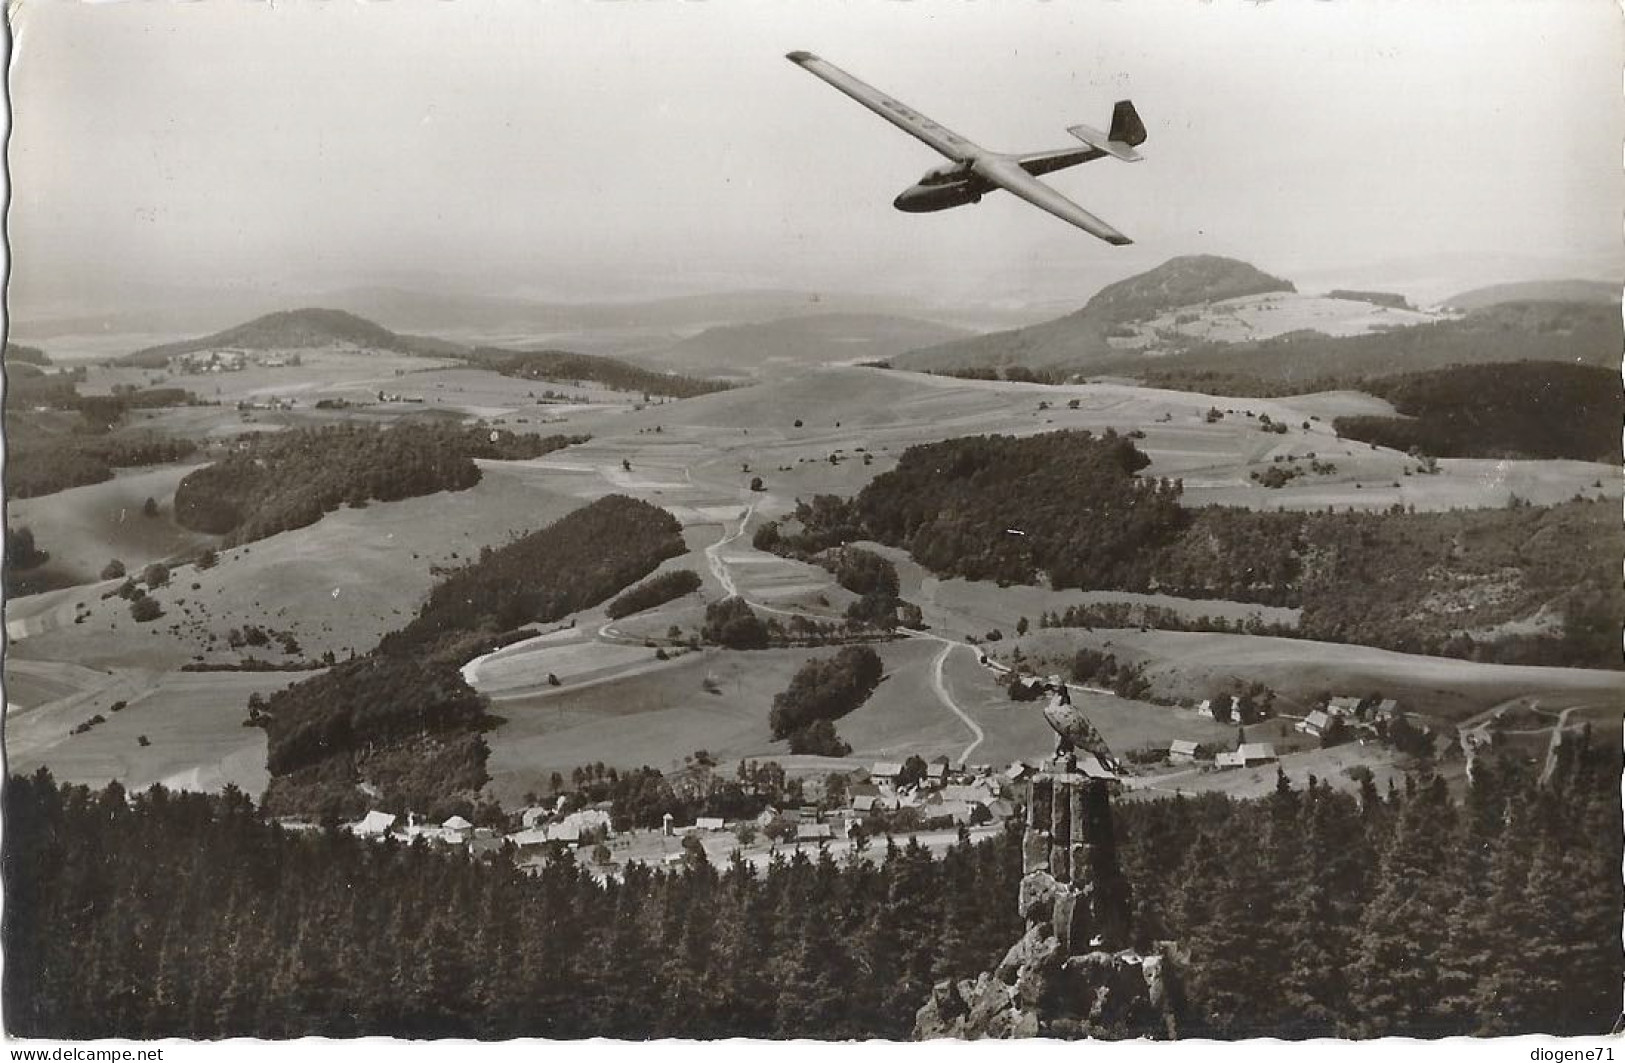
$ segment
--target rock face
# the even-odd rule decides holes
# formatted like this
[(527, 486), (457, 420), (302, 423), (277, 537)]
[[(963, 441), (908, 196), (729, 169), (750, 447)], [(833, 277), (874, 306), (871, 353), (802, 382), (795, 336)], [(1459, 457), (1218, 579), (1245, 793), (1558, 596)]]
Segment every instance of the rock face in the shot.
[(1064, 772), (1037, 776), (1030, 785), (1023, 850), (1024, 872), (1017, 903), (1027, 930), (992, 971), (964, 981), (939, 983), (916, 1017), (915, 1039), (946, 1037), (970, 1039), (1047, 1036), (1065, 1038), (1176, 1037), (1173, 994), (1177, 984), (1178, 954), (1170, 942), (1148, 955), (1128, 947), (1130, 894), (1117, 863), (1111, 819), (1109, 783)]

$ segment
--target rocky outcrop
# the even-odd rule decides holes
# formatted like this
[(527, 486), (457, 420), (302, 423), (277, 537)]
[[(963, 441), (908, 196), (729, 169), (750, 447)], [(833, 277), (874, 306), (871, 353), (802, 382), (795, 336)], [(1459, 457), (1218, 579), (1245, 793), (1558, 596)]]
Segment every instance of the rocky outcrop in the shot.
[(1179, 958), (1171, 942), (1146, 955), (1128, 946), (1130, 893), (1116, 861), (1108, 783), (1062, 771), (1034, 778), (1029, 792), (1023, 849), (1024, 875), (1016, 903), (1027, 929), (992, 971), (967, 980), (939, 983), (916, 1017), (915, 1038), (1140, 1037), (1173, 1038), (1178, 1033), (1173, 1019)]

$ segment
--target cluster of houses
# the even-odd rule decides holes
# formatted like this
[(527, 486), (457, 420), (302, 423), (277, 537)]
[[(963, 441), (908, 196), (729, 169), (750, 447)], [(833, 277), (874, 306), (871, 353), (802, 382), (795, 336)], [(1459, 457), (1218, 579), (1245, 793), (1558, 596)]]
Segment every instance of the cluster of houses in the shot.
[(1333, 726), (1335, 721), (1339, 721), (1351, 731), (1375, 731), (1377, 725), (1391, 723), (1399, 715), (1399, 707), (1396, 699), (1382, 699), (1364, 713), (1359, 712), (1363, 699), (1338, 695), (1329, 699), (1324, 708), (1312, 710), (1304, 719), (1295, 725), (1296, 730), (1314, 737), (1323, 737)]
[(509, 834), (490, 827), (477, 827), (458, 814), (437, 825), (420, 823), (415, 815), (409, 814), (403, 819), (395, 815), (375, 810), (347, 828), (356, 836), (377, 840), (392, 838), (408, 843), (421, 839), (433, 845), (464, 849), (471, 855), (499, 853), (510, 846), (519, 857), (540, 853), (548, 844), (561, 843), (573, 847), (583, 842), (609, 837), (612, 833), (608, 809), (594, 807), (559, 817), (556, 809), (543, 806), (526, 809), (521, 815), (521, 830)]
[[(758, 831), (784, 842), (818, 844), (852, 836), (865, 821), (913, 809), (920, 827), (932, 828), (1003, 822), (1019, 812), (1009, 795), (1013, 787), (1034, 775), (1038, 769), (1021, 761), (1000, 772), (989, 766), (954, 767), (941, 757), (917, 779), (901, 762), (879, 761), (847, 785), (844, 805), (834, 808), (809, 805), (787, 808), (767, 807), (750, 821)], [(516, 860), (539, 854), (557, 843), (573, 848), (613, 837), (608, 802), (565, 814), (562, 797), (557, 804), (533, 806), (519, 813), (519, 830), (507, 832), (490, 827), (477, 827), (462, 816), (454, 816), (435, 826), (410, 813), (403, 817), (375, 810), (346, 828), (356, 836), (376, 840), (391, 838), (408, 843), (419, 840), (476, 855), (509, 852)], [(668, 813), (660, 830), (665, 836), (733, 832), (743, 824), (718, 817), (699, 816), (692, 825), (678, 825)]]
[[(1263, 742), (1240, 743), (1236, 750), (1215, 753), (1212, 766), (1219, 770), (1235, 769), (1259, 766), (1277, 761), (1278, 757), (1272, 744)], [(1171, 764), (1193, 764), (1199, 759), (1198, 743), (1193, 740), (1175, 740), (1170, 743), (1168, 759)]]

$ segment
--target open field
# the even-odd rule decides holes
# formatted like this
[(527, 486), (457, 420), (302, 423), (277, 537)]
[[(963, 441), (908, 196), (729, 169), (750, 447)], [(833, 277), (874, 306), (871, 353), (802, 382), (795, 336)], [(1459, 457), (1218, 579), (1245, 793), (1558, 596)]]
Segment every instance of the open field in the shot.
[[(582, 504), (579, 497), (552, 489), (552, 478), (510, 463), (485, 463), (483, 480), (470, 490), (334, 511), (315, 524), (219, 553), (219, 564), (203, 572), (190, 565), (173, 569), (170, 585), (156, 593), (166, 615), (149, 624), (134, 624), (123, 599), (102, 599), (99, 585), (79, 588), (52, 596), (53, 610), (80, 608), (86, 619), (31, 636), (14, 650), (32, 658), (74, 660), (88, 664), (172, 668), (200, 656), (208, 662), (237, 660), (224, 641), (230, 629), (247, 623), (293, 633), (307, 657), (368, 651), (384, 633), (405, 623), (435, 581), (431, 566), (453, 566), (517, 535), (540, 528)], [(7, 617), (29, 616), (33, 599), (20, 599)]]
[(1487, 664), (1448, 658), (1403, 654), (1368, 647), (1292, 639), (1213, 633), (1119, 630), (1082, 631), (1053, 629), (1032, 634), (1016, 642), (1029, 657), (1069, 658), (1082, 645), (1106, 649), (1123, 659), (1145, 662), (1147, 676), (1163, 696), (1199, 699), (1240, 682), (1261, 681), (1282, 695), (1277, 711), (1300, 714), (1320, 692), (1359, 696), (1375, 691), (1399, 700), (1404, 710), (1456, 722), (1513, 697), (1537, 696), (1548, 709), (1603, 702), (1625, 709), (1625, 672)]
[[(1350, 392), (1278, 400), (1230, 399), (1111, 383), (1060, 387), (968, 381), (843, 366), (644, 409), (596, 392), (585, 407), (534, 407), (560, 419), (545, 431), (592, 433), (592, 441), (527, 462), (481, 462), (485, 479), (472, 490), (338, 511), (311, 526), (225, 552), (213, 570), (179, 567), (159, 597), (167, 614), (152, 624), (134, 625), (125, 604), (94, 585), (10, 603), (19, 705), (52, 706), (91, 679), (52, 677), (37, 669), (69, 661), (95, 675), (146, 675), (148, 716), (195, 722), (207, 698), (219, 696), (236, 727), (249, 689), (275, 688), (310, 673), (176, 675), (173, 693), (162, 676), (190, 660), (237, 660), (225, 636), (248, 623), (293, 636), (300, 651), (286, 656), (276, 644), (253, 652), (272, 661), (365, 651), (413, 614), (435, 574), (613, 491), (664, 506), (683, 522), (688, 552), (661, 566), (698, 571), (703, 585), (697, 594), (612, 624), (595, 608), (550, 643), (513, 646), (492, 659), (479, 681), (506, 722), (491, 732), (493, 792), (509, 803), (581, 763), (670, 766), (702, 747), (723, 759), (785, 757), (784, 745), (767, 740), (770, 701), (812, 650), (688, 653), (661, 663), (643, 640), (697, 632), (706, 602), (740, 591), (762, 612), (836, 618), (851, 598), (823, 569), (754, 551), (750, 533), (819, 491), (852, 495), (913, 444), (984, 432), (1029, 434), (1063, 428), (1142, 430), (1152, 474), (1184, 477), (1187, 499), (1267, 506), (1337, 504), (1386, 505), (1397, 492), (1420, 508), (1503, 502), (1512, 491), (1535, 500), (1598, 479), (1617, 496), (1619, 471), (1573, 463), (1442, 462), (1440, 475), (1405, 477), (1406, 456), (1337, 440), (1327, 425), (1338, 413), (1369, 412), (1376, 399)], [(1523, 693), (1541, 696), (1552, 708), (1625, 702), (1619, 676), (1557, 669), (1512, 669), (1301, 641), (1181, 633), (1042, 631), (1038, 616), (1083, 601), (1139, 601), (1185, 612), (1290, 622), (1294, 611), (1151, 595), (1070, 592), (935, 579), (895, 550), (876, 548), (897, 561), (905, 598), (922, 605), (931, 635), (956, 640), (1002, 630), (996, 652), (1059, 653), (1087, 643), (1146, 660), (1159, 691), (1198, 699), (1238, 678), (1259, 679), (1299, 702), (1324, 689), (1361, 694), (1376, 688), (1422, 712), (1456, 720)], [(926, 638), (883, 645), (889, 676), (869, 703), (837, 725), (855, 752), (840, 768), (917, 754), (992, 763), (1048, 753), (1054, 741), (1036, 706), (1010, 704), (969, 649)], [(30, 757), (85, 773), (119, 770), (132, 779), (218, 780), (238, 776), (250, 731), (137, 747), (121, 718), (64, 742), (33, 722)], [(371, 388), (441, 399), (446, 416), (524, 417), (533, 383), (455, 367), (378, 376), (379, 363), (339, 360), (306, 391)], [(1233, 732), (1184, 711), (1086, 694), (1087, 711), (1118, 752), (1175, 738), (1225, 739)], [(1248, 483), (1247, 472), (1311, 450), (1340, 466), (1333, 477), (1305, 477), (1276, 492)], [(242, 429), (237, 410), (209, 406), (158, 413), (218, 435)], [(38, 500), (36, 530), (79, 520), (54, 497)], [(98, 569), (115, 532), (78, 529)], [(422, 411), (428, 404), (391, 404), (336, 416), (383, 416), (378, 410)], [(1258, 430), (1262, 414), (1292, 426), (1284, 436)], [(1352, 487), (1379, 474), (1403, 488)], [(267, 425), (305, 412), (255, 412)], [(1023, 615), (1035, 629), (1018, 643), (1013, 629)], [(1236, 411), (1208, 424), (1209, 407)]]
[[(705, 650), (637, 671), (623, 679), (578, 687), (567, 685), (521, 697), (498, 699), (492, 710), (506, 722), (485, 736), (492, 750), (490, 766), (495, 793), (504, 801), (516, 801), (527, 789), (545, 790), (548, 775), (600, 760), (629, 767), (647, 764), (665, 771), (680, 765), (683, 756), (704, 748), (726, 765), (742, 759), (785, 759), (786, 744), (769, 740), (768, 716), (773, 696), (787, 687), (792, 675), (808, 657), (832, 655), (837, 648), (750, 651)], [(964, 726), (937, 699), (930, 685), (930, 664), (938, 648), (936, 643), (907, 641), (878, 646), (888, 676), (864, 706), (837, 722), (837, 730), (854, 748), (847, 769), (884, 757), (956, 754), (969, 738)]]
[[(167, 560), (217, 542), (217, 537), (189, 531), (171, 520), (171, 502), (177, 483), (200, 464), (196, 462), (116, 471), (113, 480), (77, 487), (38, 498), (8, 500), (8, 523), (32, 529), (37, 546), (52, 555), (41, 569), (78, 583), (97, 579), (102, 568), (113, 558), (121, 559), (133, 574), (150, 562)], [(156, 517), (145, 517), (142, 506), (149, 496), (159, 502), (162, 512)]]
[[(107, 676), (107, 683), (24, 711), (7, 713), (6, 742), (9, 771), (26, 774), (45, 764), (59, 780), (99, 786), (115, 779), (134, 790), (158, 783), (181, 789), (217, 789), (230, 782), (254, 796), (266, 785), (264, 732), (242, 726), (248, 695), (276, 690), (300, 676), (281, 674), (212, 673), (149, 673), (126, 671)], [(99, 712), (106, 721), (79, 735), (69, 734), (71, 729)], [(110, 704), (119, 699), (129, 702), (123, 710), (113, 713)], [(151, 745), (140, 746), (139, 736), (146, 736)]]
[[(1375, 745), (1351, 743), (1327, 749), (1318, 749), (1281, 756), (1280, 762), (1243, 769), (1217, 770), (1193, 768), (1137, 777), (1127, 782), (1126, 798), (1162, 796), (1173, 794), (1223, 793), (1238, 799), (1264, 797), (1277, 787), (1278, 771), (1285, 774), (1295, 788), (1302, 789), (1311, 775), (1336, 789), (1353, 792), (1358, 790), (1360, 784), (1346, 773), (1351, 767), (1362, 766), (1370, 770), (1378, 789), (1385, 792), (1390, 781), (1402, 784), (1405, 771), (1402, 759), (1391, 749)], [(1269, 740), (1261, 735), (1259, 741)]]

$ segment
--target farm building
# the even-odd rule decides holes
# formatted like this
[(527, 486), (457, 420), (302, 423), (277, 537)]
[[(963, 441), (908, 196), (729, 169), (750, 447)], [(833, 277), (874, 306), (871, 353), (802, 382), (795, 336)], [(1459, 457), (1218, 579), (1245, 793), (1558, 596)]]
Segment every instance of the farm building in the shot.
[(826, 841), (833, 838), (833, 830), (830, 824), (824, 823), (803, 823), (798, 826), (796, 837), (797, 842), (810, 841)]
[(465, 841), (474, 836), (474, 827), (472, 823), (460, 815), (455, 815), (442, 823), (441, 828), (447, 838), (454, 841)]
[(546, 829), (538, 827), (533, 827), (509, 836), (509, 840), (513, 842), (518, 852), (522, 856), (531, 855), (545, 848), (549, 840)]
[(1277, 761), (1277, 755), (1271, 743), (1243, 743), (1236, 752), (1245, 766), (1252, 766)]
[(1335, 717), (1339, 716), (1352, 717), (1356, 714), (1361, 699), (1354, 697), (1340, 696), (1329, 699), (1326, 708), (1327, 715)]
[(1196, 761), (1198, 745), (1194, 740), (1176, 740), (1171, 741), (1168, 753), (1168, 758), (1171, 763), (1190, 763)]
[(1241, 768), (1246, 766), (1240, 751), (1234, 752), (1220, 752), (1215, 757), (1214, 763), (1216, 768), (1221, 769)]
[(722, 831), (726, 829), (723, 817), (700, 817), (696, 819), (695, 829), (699, 831), (714, 832)]
[(397, 817), (391, 814), (374, 810), (369, 812), (363, 819), (350, 827), (351, 832), (356, 835), (366, 837), (381, 837), (389, 832), (393, 828)]
[(894, 784), (898, 777), (902, 774), (903, 768), (902, 764), (898, 762), (876, 762), (870, 770), (870, 777), (873, 781)]
[(1318, 737), (1323, 736), (1332, 723), (1332, 717), (1322, 710), (1312, 710), (1304, 719), (1295, 725), (1295, 729), (1303, 733)]

